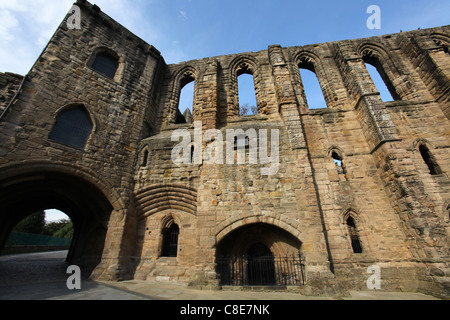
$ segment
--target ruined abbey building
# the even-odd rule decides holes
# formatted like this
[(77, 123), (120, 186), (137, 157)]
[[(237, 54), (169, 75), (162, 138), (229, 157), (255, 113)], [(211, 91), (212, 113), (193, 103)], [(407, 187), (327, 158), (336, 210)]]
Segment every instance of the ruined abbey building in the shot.
[[(381, 270), (381, 289), (420, 291), (449, 298), (450, 271), (449, 248), (450, 216), (450, 26), (370, 38), (286, 48), (274, 44), (264, 51), (213, 57), (171, 65), (166, 64), (160, 52), (128, 31), (94, 5), (81, 0), (76, 3), (81, 9), (81, 30), (70, 30), (64, 20), (28, 75), (0, 74), (0, 248), (4, 245), (13, 227), (26, 216), (40, 210), (55, 208), (67, 213), (74, 222), (76, 230), (68, 258), (69, 263), (79, 265), (95, 279), (109, 280), (144, 279), (151, 281), (177, 281), (200, 287), (270, 285), (294, 287), (305, 294), (342, 294), (351, 289), (367, 289), (368, 268), (375, 266)], [(194, 122), (202, 122), (202, 130), (255, 129), (279, 130), (279, 168), (275, 175), (263, 175), (261, 169), (266, 164), (220, 164), (200, 163), (174, 164), (171, 157), (173, 146), (172, 133), (179, 128), (194, 132)], [(239, 116), (238, 79), (243, 74), (252, 74), (256, 91), (257, 115)], [(328, 108), (315, 109), (307, 103), (300, 68), (316, 73)], [(179, 103), (181, 88), (195, 81), (193, 112), (181, 113)], [(367, 69), (366, 64), (375, 66), (393, 97), (393, 101), (383, 101)], [(193, 143), (192, 154), (204, 150), (211, 141), (204, 140), (200, 145)]]

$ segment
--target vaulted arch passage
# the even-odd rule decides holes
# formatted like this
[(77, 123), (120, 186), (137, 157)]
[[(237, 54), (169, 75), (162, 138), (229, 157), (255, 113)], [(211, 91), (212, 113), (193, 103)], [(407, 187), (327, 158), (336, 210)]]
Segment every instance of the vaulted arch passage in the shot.
[(55, 208), (67, 214), (74, 223), (74, 235), (67, 259), (67, 263), (77, 265), (81, 267), (85, 276), (89, 276), (96, 266), (100, 263), (104, 247), (109, 219), (113, 208), (110, 201), (106, 198), (102, 191), (90, 182), (71, 174), (44, 169), (32, 171), (25, 170), (20, 174), (1, 179), (5, 176), (0, 171), (0, 250), (2, 250), (13, 228), (24, 218), (33, 213), (50, 208)]

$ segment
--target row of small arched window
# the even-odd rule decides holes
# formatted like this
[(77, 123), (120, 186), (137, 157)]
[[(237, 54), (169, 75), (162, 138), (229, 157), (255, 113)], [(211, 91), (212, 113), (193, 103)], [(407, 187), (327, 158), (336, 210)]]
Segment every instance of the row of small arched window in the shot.
[[(310, 109), (328, 108), (325, 100), (322, 88), (313, 65), (310, 63), (307, 65), (300, 65), (299, 68), (307, 104)], [(254, 115), (258, 113), (254, 80), (254, 76), (249, 69), (238, 76), (238, 90), (240, 113), (241, 116)], [(372, 57), (364, 59), (365, 65), (383, 101), (387, 102), (400, 99), (387, 75), (378, 59)], [(193, 101), (195, 86), (195, 79), (192, 78), (190, 82), (183, 84), (180, 95), (179, 108), (180, 113), (189, 108), (192, 112), (193, 106)]]

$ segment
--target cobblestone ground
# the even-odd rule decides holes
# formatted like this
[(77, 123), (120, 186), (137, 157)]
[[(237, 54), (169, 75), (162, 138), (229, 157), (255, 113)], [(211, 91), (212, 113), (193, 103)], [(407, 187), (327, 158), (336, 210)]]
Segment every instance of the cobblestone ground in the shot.
[(67, 251), (59, 251), (57, 252), (14, 255), (0, 257), (0, 300), (44, 300), (48, 299), (67, 300), (131, 300), (152, 299), (138, 294), (134, 294), (89, 280), (82, 280), (82, 289), (74, 291), (68, 289), (66, 283), (70, 274), (66, 274), (67, 266), (65, 262)]
[[(307, 297), (297, 294), (285, 292), (263, 292), (241, 291), (206, 291), (189, 289), (184, 284), (145, 282), (147, 281), (129, 281), (117, 283), (101, 283), (88, 280), (82, 280), (81, 290), (68, 290), (66, 283), (70, 274), (66, 274), (67, 266), (65, 262), (67, 251), (14, 255), (0, 257), (0, 300), (185, 300), (189, 301), (200, 300), (331, 300), (342, 298), (318, 297)], [(352, 300), (434, 300), (435, 298), (417, 293), (365, 292), (351, 292), (352, 297), (343, 298)]]

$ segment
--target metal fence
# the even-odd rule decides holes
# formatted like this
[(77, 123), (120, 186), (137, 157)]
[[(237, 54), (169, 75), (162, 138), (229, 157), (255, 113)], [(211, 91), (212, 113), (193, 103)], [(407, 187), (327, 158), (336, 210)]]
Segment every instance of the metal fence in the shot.
[(236, 258), (222, 257), (217, 257), (217, 271), (221, 278), (221, 285), (236, 286), (301, 286), (305, 285), (304, 267), (300, 256), (286, 257), (263, 256), (259, 257), (244, 256)]
[(15, 232), (11, 232), (11, 233), (5, 246), (65, 246), (69, 247), (71, 245), (72, 239), (57, 238), (49, 236), (32, 234), (21, 233)]

